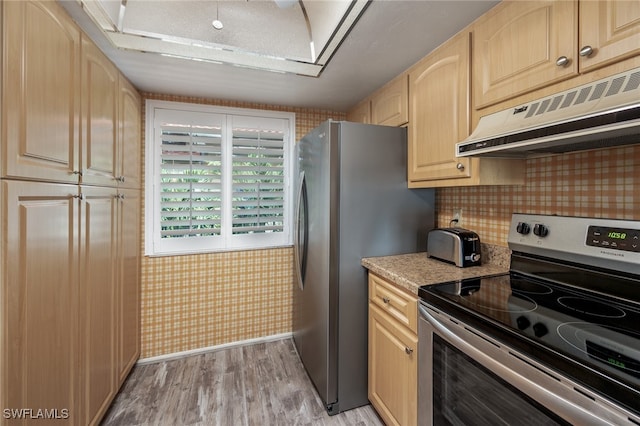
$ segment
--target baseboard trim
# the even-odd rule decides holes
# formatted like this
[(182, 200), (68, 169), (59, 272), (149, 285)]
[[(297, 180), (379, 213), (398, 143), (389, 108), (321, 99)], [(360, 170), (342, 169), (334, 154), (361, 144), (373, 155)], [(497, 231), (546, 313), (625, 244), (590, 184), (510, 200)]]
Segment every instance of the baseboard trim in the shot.
[(232, 342), (224, 344), (200, 348), (186, 351), (178, 352), (140, 359), (136, 363), (136, 365), (142, 365), (155, 363), (173, 360), (195, 355), (236, 347), (239, 347), (259, 343), (263, 343), (291, 338), (293, 334), (290, 332), (240, 341)]

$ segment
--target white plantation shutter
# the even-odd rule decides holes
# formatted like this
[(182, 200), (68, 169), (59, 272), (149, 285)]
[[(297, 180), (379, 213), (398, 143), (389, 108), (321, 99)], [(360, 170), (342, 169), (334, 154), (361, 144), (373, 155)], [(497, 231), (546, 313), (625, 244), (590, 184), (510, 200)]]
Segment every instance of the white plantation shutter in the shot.
[(221, 235), (222, 184), (222, 148), (221, 127), (190, 125), (176, 125), (168, 124), (161, 127), (162, 142), (160, 186), (161, 238), (190, 237)]
[(285, 195), (285, 132), (283, 120), (255, 120), (251, 123), (245, 123), (247, 119), (239, 120), (234, 118), (232, 132), (232, 230), (233, 235), (261, 233), (282, 233), (284, 229)]
[(290, 227), (291, 208), (289, 176), (292, 168), (292, 154), (293, 114), (247, 110), (237, 110), (245, 114), (234, 114), (235, 109), (189, 105), (189, 110), (166, 107), (171, 102), (147, 101), (148, 121), (147, 173), (154, 178), (147, 179), (147, 234), (146, 253), (152, 255), (291, 245)]

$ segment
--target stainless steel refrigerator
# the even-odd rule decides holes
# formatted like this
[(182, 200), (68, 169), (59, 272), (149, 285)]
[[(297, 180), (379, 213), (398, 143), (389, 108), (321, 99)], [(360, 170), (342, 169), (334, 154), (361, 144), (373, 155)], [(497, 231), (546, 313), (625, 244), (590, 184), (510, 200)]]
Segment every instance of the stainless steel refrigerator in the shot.
[(295, 234), (295, 260), (297, 279), (294, 288), (293, 319), (293, 338), (299, 355), (329, 414), (333, 415), (368, 403), (367, 392), (368, 290), (366, 269), (361, 266), (361, 258), (425, 251), (426, 232), (434, 227), (434, 194), (432, 189), (407, 189), (407, 152), (406, 129), (393, 127), (334, 121), (326, 121), (298, 142), (298, 170), (299, 174)]

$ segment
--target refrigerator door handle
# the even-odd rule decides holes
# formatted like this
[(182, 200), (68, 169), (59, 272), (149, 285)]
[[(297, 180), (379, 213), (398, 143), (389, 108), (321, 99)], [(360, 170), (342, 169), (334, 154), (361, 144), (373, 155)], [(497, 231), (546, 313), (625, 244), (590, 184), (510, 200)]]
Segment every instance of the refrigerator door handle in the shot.
[(299, 185), (297, 197), (297, 203), (295, 219), (294, 252), (296, 272), (299, 286), (301, 290), (304, 290), (304, 281), (307, 261), (309, 224), (308, 223), (308, 200), (305, 174), (303, 170), (299, 177)]

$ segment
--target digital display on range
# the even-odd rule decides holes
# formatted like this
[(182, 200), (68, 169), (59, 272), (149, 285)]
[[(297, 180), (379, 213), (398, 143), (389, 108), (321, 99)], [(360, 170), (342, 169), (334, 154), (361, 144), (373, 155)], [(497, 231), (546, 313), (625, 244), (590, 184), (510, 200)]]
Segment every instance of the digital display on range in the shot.
[(627, 236), (628, 235), (624, 232), (618, 232), (612, 231), (608, 233), (608, 237), (614, 239), (625, 240)]
[(590, 246), (602, 247), (609, 249), (628, 251), (640, 253), (640, 230), (603, 227), (597, 226), (589, 226), (588, 231), (586, 244)]
[(614, 350), (597, 344), (591, 341), (587, 340), (585, 342), (588, 355), (624, 372), (637, 378), (640, 378), (640, 362), (622, 354)]

